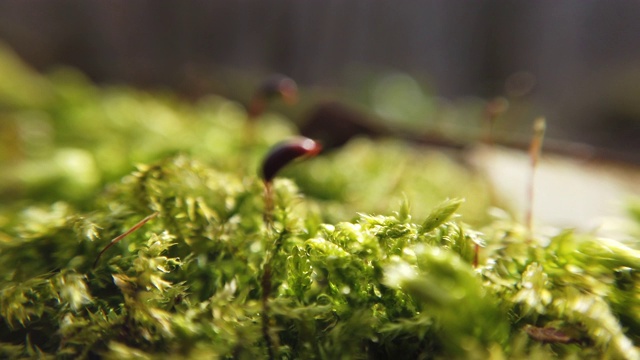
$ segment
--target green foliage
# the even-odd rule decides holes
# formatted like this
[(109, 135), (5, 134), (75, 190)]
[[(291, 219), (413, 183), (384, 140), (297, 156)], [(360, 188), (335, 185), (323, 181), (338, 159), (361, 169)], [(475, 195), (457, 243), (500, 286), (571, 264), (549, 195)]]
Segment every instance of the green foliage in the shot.
[[(192, 358), (266, 359), (269, 350), (263, 329), (262, 276), (269, 256), (271, 292), (267, 300), (267, 326), (277, 358), (313, 359), (458, 358), (465, 359), (640, 358), (640, 260), (638, 206), (632, 204), (628, 236), (617, 240), (560, 230), (554, 235), (530, 238), (522, 224), (505, 217), (492, 219), (487, 208), (494, 205), (485, 181), (451, 160), (397, 142), (357, 139), (341, 150), (286, 168), (285, 177), (274, 179), (274, 227), (264, 225), (264, 187), (255, 170), (268, 145), (292, 133), (286, 122), (268, 116), (259, 124), (261, 137), (251, 146), (242, 138), (244, 112), (236, 105), (218, 98), (191, 105), (126, 89), (98, 89), (68, 71), (42, 77), (14, 64), (26, 89), (39, 88), (39, 100), (0, 91), (4, 129), (14, 129), (23, 135), (18, 156), (3, 145), (0, 181), (20, 194), (4, 193), (0, 216), (0, 358), (102, 358), (111, 359)], [(109, 242), (155, 212), (154, 217), (107, 250), (93, 267), (96, 257)], [(0, 56), (0, 64), (12, 58)]]
[(470, 224), (484, 224), (489, 220), (486, 209), (495, 204), (490, 187), (485, 179), (443, 154), (432, 152), (394, 140), (372, 140), (358, 137), (345, 145), (342, 149), (300, 164), (295, 168), (283, 170), (283, 176), (293, 178), (306, 195), (320, 201), (324, 208), (331, 209), (324, 216), (325, 221), (333, 223), (353, 219), (353, 214), (358, 212), (379, 213), (387, 213), (390, 204), (400, 203), (406, 199), (412, 206), (412, 214), (419, 218), (426, 217), (430, 212), (432, 207), (437, 205), (445, 198), (464, 198), (467, 202), (460, 212)]

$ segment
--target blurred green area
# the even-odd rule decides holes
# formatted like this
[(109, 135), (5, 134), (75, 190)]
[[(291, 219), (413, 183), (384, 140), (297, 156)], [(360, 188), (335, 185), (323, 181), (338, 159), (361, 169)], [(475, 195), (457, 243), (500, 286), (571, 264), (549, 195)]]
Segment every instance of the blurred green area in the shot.
[[(244, 175), (256, 175), (259, 160), (269, 146), (295, 133), (295, 125), (276, 113), (267, 113), (259, 120), (256, 141), (249, 149), (245, 143), (246, 113), (243, 105), (215, 96), (204, 97), (191, 104), (166, 91), (150, 93), (121, 86), (97, 88), (81, 74), (69, 68), (57, 69), (47, 75), (40, 75), (25, 67), (9, 49), (0, 50), (0, 72), (8, 74), (0, 85), (0, 125), (4, 140), (0, 145), (0, 197), (4, 208), (10, 208), (12, 203), (49, 202), (63, 199), (82, 209), (91, 209), (91, 200), (108, 183), (116, 180), (133, 170), (135, 165), (158, 161), (171, 155), (186, 154), (222, 169), (231, 170), (242, 169)], [(468, 222), (477, 223), (486, 220), (485, 209), (492, 204), (491, 191), (486, 181), (446, 156), (394, 140), (375, 142), (362, 138), (354, 141), (341, 150), (328, 153), (312, 163), (297, 166), (286, 172), (285, 176), (295, 179), (306, 195), (326, 204), (325, 219), (331, 221), (353, 218), (357, 212), (383, 212), (405, 196), (410, 200), (417, 215), (425, 216), (431, 207), (445, 197), (464, 197), (469, 201), (463, 212)]]

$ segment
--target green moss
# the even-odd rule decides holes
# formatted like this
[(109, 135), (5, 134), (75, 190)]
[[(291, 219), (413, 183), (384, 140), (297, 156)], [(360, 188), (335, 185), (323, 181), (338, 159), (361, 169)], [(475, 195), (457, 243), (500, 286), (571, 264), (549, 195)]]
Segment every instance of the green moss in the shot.
[[(329, 359), (428, 358), (637, 358), (640, 339), (640, 286), (637, 206), (630, 206), (636, 223), (625, 240), (606, 239), (565, 230), (529, 241), (526, 229), (507, 215), (493, 218), (488, 210), (495, 204), (486, 180), (446, 157), (396, 141), (357, 139), (342, 149), (290, 167), (274, 183), (275, 205), (273, 229), (263, 224), (264, 188), (255, 171), (268, 146), (294, 133), (286, 121), (270, 114), (259, 124), (261, 136), (250, 147), (243, 138), (244, 113), (238, 105), (217, 97), (187, 105), (167, 95), (159, 96), (122, 88), (97, 89), (74, 73), (67, 71), (45, 76), (30, 73), (13, 80), (47, 88), (42, 101), (26, 104), (24, 99), (2, 98), (3, 128), (21, 134), (13, 145), (0, 145), (3, 161), (0, 176), (4, 189), (0, 217), (0, 358), (265, 358), (269, 354), (263, 329), (262, 278), (266, 254), (270, 254), (272, 292), (268, 300), (268, 326), (277, 358)], [(93, 265), (100, 251), (113, 239), (155, 212), (159, 214), (110, 248)]]

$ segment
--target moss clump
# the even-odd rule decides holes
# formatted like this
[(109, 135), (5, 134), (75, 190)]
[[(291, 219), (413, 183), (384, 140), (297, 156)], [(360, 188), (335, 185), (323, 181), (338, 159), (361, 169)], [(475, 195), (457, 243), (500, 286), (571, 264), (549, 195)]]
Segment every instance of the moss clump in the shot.
[[(266, 358), (269, 352), (262, 324), (262, 275), (267, 251), (273, 256), (267, 328), (277, 358), (375, 359), (382, 358), (639, 358), (640, 328), (639, 221), (618, 241), (560, 229), (553, 235), (530, 238), (522, 225), (507, 215), (491, 216), (488, 210), (494, 204), (485, 180), (446, 158), (394, 141), (355, 140), (345, 148), (292, 167), (274, 182), (275, 205), (273, 229), (264, 225), (263, 184), (255, 174), (267, 146), (293, 133), (289, 125), (276, 117), (265, 117), (254, 145), (248, 148), (242, 137), (244, 113), (237, 105), (218, 98), (187, 105), (168, 96), (158, 97), (128, 89), (97, 89), (77, 78), (59, 73), (46, 77), (30, 74), (21, 79), (43, 89), (41, 100), (26, 104), (27, 97), (1, 99), (5, 127), (20, 134), (17, 153), (7, 145), (0, 147), (3, 160), (0, 180), (18, 193), (3, 192), (0, 227), (0, 358)], [(159, 214), (105, 252), (94, 267), (95, 259), (108, 242), (153, 213)], [(630, 206), (637, 221), (637, 205)]]
[[(218, 170), (180, 155), (140, 169), (112, 186), (99, 198), (93, 212), (79, 213), (61, 201), (47, 208), (27, 208), (3, 234), (0, 262), (4, 268), (1, 286), (2, 320), (0, 352), (8, 356), (29, 356), (40, 353), (66, 357), (99, 355), (107, 358), (172, 356), (266, 357), (260, 322), (260, 279), (264, 254), (277, 238), (280, 245), (272, 259), (271, 331), (276, 335), (278, 357), (303, 358), (384, 358), (402, 354), (408, 358), (449, 356), (471, 358), (562, 355), (591, 356), (596, 354), (632, 358), (637, 354), (639, 281), (640, 252), (619, 242), (566, 232), (527, 245), (521, 225), (503, 220), (490, 224), (484, 235), (451, 218), (462, 202), (450, 200), (435, 208), (424, 220), (413, 222), (407, 202), (398, 211), (385, 215), (359, 215), (353, 221), (323, 224), (316, 204), (302, 196), (292, 181), (276, 179), (275, 232), (270, 232), (263, 223), (262, 184), (254, 177), (242, 177)], [(156, 210), (160, 215), (107, 251), (94, 270), (93, 261), (106, 242)], [(553, 338), (531, 339), (525, 333), (548, 327), (562, 332), (568, 345), (555, 343)], [(483, 244), (480, 268), (472, 268), (475, 244)]]

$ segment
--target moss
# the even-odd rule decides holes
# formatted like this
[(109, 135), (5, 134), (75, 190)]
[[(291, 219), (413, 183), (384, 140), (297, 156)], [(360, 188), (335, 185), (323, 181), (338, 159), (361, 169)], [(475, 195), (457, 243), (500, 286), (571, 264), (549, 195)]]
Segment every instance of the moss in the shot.
[[(219, 97), (188, 105), (168, 95), (158, 96), (124, 88), (97, 89), (67, 70), (46, 76), (30, 73), (16, 80), (47, 88), (42, 100), (27, 105), (24, 99), (3, 98), (4, 128), (19, 132), (16, 148), (0, 145), (3, 161), (0, 180), (14, 191), (2, 193), (0, 229), (0, 358), (266, 358), (269, 352), (262, 324), (265, 255), (272, 256), (267, 329), (277, 358), (329, 359), (428, 358), (637, 358), (640, 335), (640, 290), (637, 204), (630, 207), (636, 222), (625, 239), (604, 239), (559, 228), (553, 236), (539, 236), (530, 241), (523, 225), (507, 216), (491, 217), (489, 208), (496, 205), (486, 180), (445, 157), (392, 140), (357, 139), (341, 150), (289, 167), (274, 183), (274, 228), (264, 225), (264, 188), (255, 171), (268, 146), (294, 133), (286, 121), (270, 114), (263, 118), (254, 145), (243, 140), (244, 113), (239, 106)], [(113, 239), (157, 212), (136, 230), (107, 250), (93, 267), (99, 252)]]

